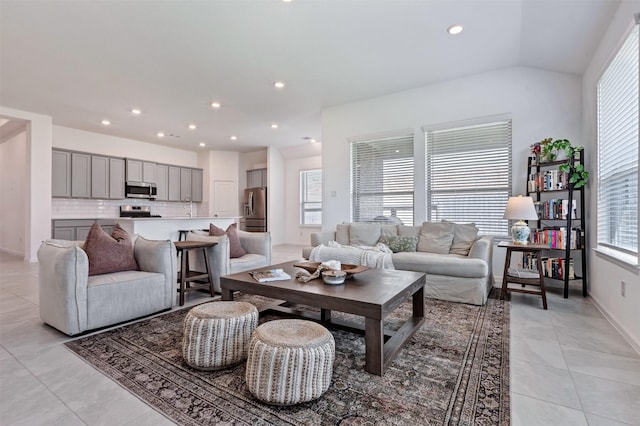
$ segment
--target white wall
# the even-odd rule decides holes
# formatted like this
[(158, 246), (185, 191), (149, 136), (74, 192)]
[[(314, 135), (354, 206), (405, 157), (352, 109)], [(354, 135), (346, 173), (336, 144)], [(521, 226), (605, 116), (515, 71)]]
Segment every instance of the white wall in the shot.
[(197, 152), (158, 145), (131, 139), (117, 137), (58, 126), (53, 126), (53, 147), (112, 156), (146, 160), (156, 162), (188, 167), (198, 167), (198, 156)]
[(285, 186), (285, 162), (284, 158), (279, 150), (271, 147), (267, 151), (268, 164), (267, 213), (268, 230), (271, 234), (273, 245), (282, 244), (286, 242), (285, 237), (285, 196), (284, 192)]
[[(421, 127), (497, 115), (510, 114), (512, 118), (513, 162), (513, 194), (523, 194), (526, 189), (526, 164), (530, 145), (547, 137), (566, 138), (578, 145), (582, 145), (582, 135), (581, 77), (529, 68), (515, 67), (475, 75), (377, 98), (325, 109), (322, 113), (323, 230), (335, 229), (335, 224), (350, 220), (350, 152), (348, 138), (407, 128), (414, 129), (416, 165), (416, 188), (424, 188), (424, 138)], [(500, 278), (505, 256), (504, 250), (494, 250), (494, 274)], [(415, 195), (415, 206), (424, 206), (424, 191), (418, 190)], [(417, 207), (415, 221), (420, 224), (424, 218), (424, 209)], [(335, 190), (335, 197), (330, 196)]]
[(25, 253), (25, 221), (27, 185), (27, 140), (26, 128), (25, 131), (0, 144), (0, 250), (24, 257)]
[(285, 161), (285, 185), (284, 189), (285, 197), (285, 239), (286, 243), (291, 244), (310, 245), (310, 233), (321, 230), (321, 225), (315, 226), (306, 225), (301, 227), (300, 222), (300, 171), (318, 169), (322, 167), (322, 156), (313, 156), (315, 157), (297, 158), (290, 158)]
[[(640, 13), (640, 1), (623, 1), (611, 22), (606, 33), (583, 76), (584, 120), (583, 130), (585, 145), (588, 146), (589, 162), (591, 172), (589, 186), (591, 196), (589, 200), (589, 209), (592, 213), (589, 218), (589, 246), (591, 250), (588, 254), (590, 278), (589, 294), (605, 314), (640, 353), (640, 278), (638, 268), (626, 268), (605, 257), (602, 257), (595, 252), (597, 223), (595, 214), (597, 207), (595, 194), (597, 186), (596, 161), (596, 97), (595, 86), (602, 73), (623, 41), (633, 23), (633, 13)], [(626, 283), (626, 297), (621, 296), (621, 283), (624, 279)]]

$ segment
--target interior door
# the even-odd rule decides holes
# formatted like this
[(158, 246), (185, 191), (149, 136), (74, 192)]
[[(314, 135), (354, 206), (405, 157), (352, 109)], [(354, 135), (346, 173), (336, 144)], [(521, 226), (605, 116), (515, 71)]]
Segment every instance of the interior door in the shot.
[(236, 185), (234, 181), (226, 181), (216, 180), (214, 182), (213, 207), (213, 215), (219, 217), (230, 217), (237, 216), (236, 206), (238, 205), (237, 196)]

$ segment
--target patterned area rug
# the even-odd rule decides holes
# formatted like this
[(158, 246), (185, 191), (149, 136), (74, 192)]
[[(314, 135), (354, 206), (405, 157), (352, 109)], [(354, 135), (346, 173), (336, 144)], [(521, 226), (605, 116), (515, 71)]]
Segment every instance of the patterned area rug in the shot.
[[(187, 310), (179, 310), (110, 331), (72, 341), (66, 345), (93, 366), (175, 422), (181, 425), (235, 424), (240, 425), (508, 425), (510, 421), (509, 378), (509, 303), (491, 298), (484, 307), (426, 299), (426, 322), (397, 356), (382, 378), (364, 371), (365, 349), (363, 335), (342, 331), (332, 331), (336, 344), (333, 380), (329, 389), (321, 398), (311, 402), (289, 407), (270, 406), (254, 399), (247, 389), (244, 380), (244, 365), (215, 372), (198, 371), (187, 366), (181, 356), (182, 322)], [(384, 322), (389, 329), (397, 328), (411, 313), (410, 303), (405, 303)], [(259, 307), (273, 300), (243, 295), (235, 300), (250, 301)], [(276, 315), (266, 315), (261, 321), (275, 319)]]

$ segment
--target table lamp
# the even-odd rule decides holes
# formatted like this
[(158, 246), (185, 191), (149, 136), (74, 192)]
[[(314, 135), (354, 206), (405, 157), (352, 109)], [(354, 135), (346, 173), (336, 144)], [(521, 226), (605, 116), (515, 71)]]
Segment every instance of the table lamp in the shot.
[(537, 220), (538, 218), (532, 197), (525, 197), (521, 196), (509, 197), (503, 218), (517, 220), (511, 228), (513, 243), (520, 245), (527, 245), (530, 233), (530, 229), (528, 225), (524, 220)]

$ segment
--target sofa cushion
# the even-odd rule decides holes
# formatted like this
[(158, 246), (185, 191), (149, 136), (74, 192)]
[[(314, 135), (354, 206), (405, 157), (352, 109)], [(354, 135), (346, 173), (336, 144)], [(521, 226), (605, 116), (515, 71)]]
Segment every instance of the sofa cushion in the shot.
[(428, 274), (467, 278), (485, 278), (489, 272), (487, 263), (481, 259), (471, 259), (465, 256), (450, 254), (443, 254), (412, 252), (401, 252), (392, 254), (393, 263), (396, 269), (409, 270)]
[(380, 223), (352, 223), (350, 227), (350, 238), (349, 243), (350, 245), (367, 246), (374, 246), (377, 244), (380, 237)]
[(398, 225), (397, 227), (399, 236), (412, 236), (417, 238), (421, 235), (420, 234), (422, 228), (423, 227), (419, 226)]
[(392, 236), (382, 235), (380, 238), (379, 243), (383, 243), (389, 247), (393, 253), (402, 252), (415, 252), (418, 241), (418, 237), (408, 236)]
[(236, 258), (244, 256), (246, 252), (241, 245), (237, 231), (237, 225), (238, 224), (234, 223), (229, 225), (225, 231), (218, 227), (210, 223), (209, 232), (209, 236), (222, 236), (226, 234), (229, 239), (229, 248), (230, 258)]
[(339, 244), (348, 245), (350, 244), (349, 237), (350, 239), (349, 234), (350, 224), (338, 224), (336, 227), (336, 234), (335, 241), (339, 243)]
[(381, 239), (383, 235), (384, 236), (398, 236), (398, 225), (396, 224), (390, 225), (386, 224), (382, 224), (381, 227)]
[(448, 254), (453, 241), (454, 234), (453, 223), (439, 222), (424, 222), (421, 230), (417, 247), (417, 251), (424, 252), (444, 254)]
[(260, 268), (268, 266), (267, 263), (266, 256), (255, 254), (248, 253), (242, 257), (231, 259), (229, 265), (231, 274), (246, 271), (251, 269)]
[(88, 276), (131, 270), (137, 270), (138, 268), (135, 258), (131, 239), (128, 233), (117, 224), (115, 226), (110, 237), (97, 223), (94, 223), (89, 232), (85, 241), (83, 248), (87, 255), (89, 267)]
[(452, 244), (448, 253), (468, 256), (471, 247), (478, 237), (478, 229), (474, 223), (465, 224), (461, 224), (450, 222), (444, 220), (441, 222), (452, 223), (454, 227), (454, 235)]

